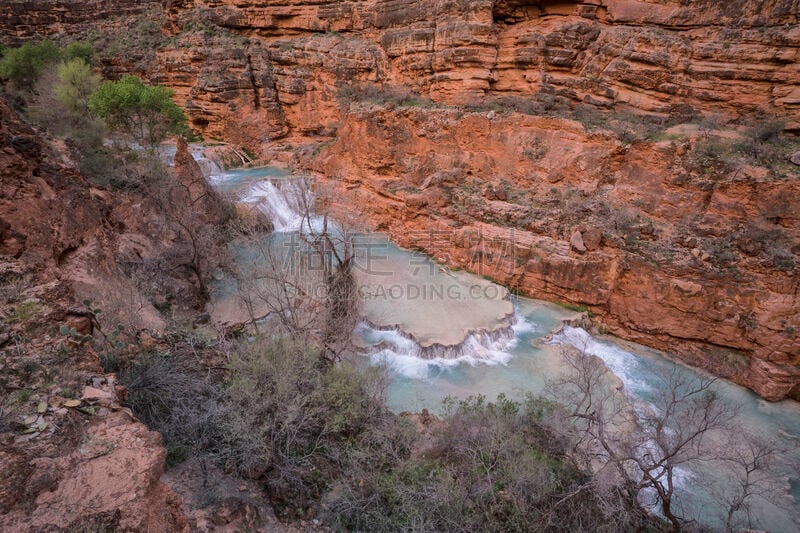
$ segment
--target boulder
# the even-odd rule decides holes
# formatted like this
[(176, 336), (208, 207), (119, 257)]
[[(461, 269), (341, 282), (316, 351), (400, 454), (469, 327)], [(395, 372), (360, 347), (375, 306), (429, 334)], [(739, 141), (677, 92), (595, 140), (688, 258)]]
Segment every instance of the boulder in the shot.
[(93, 331), (93, 325), (91, 319), (86, 316), (68, 316), (66, 323), (67, 327), (75, 330), (78, 335), (92, 335)]
[(109, 401), (114, 399), (114, 394), (110, 392), (90, 386), (86, 386), (83, 391), (82, 399), (87, 400), (109, 400)]
[(572, 249), (576, 252), (580, 254), (586, 253), (587, 249), (584, 243), (583, 237), (580, 231), (577, 230), (572, 233), (570, 240), (570, 244)]
[(599, 249), (601, 245), (603, 234), (602, 230), (596, 227), (592, 227), (585, 230), (581, 232), (582, 239), (585, 246), (587, 250), (592, 251)]
[(428, 199), (421, 195), (410, 195), (405, 198), (405, 202), (407, 206), (413, 208), (417, 209), (425, 207), (428, 203)]

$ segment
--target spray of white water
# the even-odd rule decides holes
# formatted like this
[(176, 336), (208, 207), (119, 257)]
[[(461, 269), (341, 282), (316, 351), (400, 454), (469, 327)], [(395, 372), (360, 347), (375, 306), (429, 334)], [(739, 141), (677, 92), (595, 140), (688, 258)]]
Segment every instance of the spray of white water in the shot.
[[(254, 182), (240, 197), (240, 201), (253, 204), (271, 220), (275, 232), (285, 233), (298, 231), (306, 234), (323, 232), (324, 217), (313, 215), (309, 217), (304, 214), (308, 211), (305, 206), (313, 205), (314, 198), (306, 179), (300, 178), (275, 178)], [(332, 232), (338, 231), (334, 223), (328, 221), (327, 231)]]
[(190, 153), (200, 167), (204, 175), (209, 181), (213, 185), (217, 184), (225, 179), (223, 170), (214, 160), (207, 158), (204, 154), (205, 147), (198, 145), (190, 145)]
[(412, 379), (427, 379), (431, 376), (463, 364), (474, 366), (506, 364), (512, 357), (508, 350), (514, 341), (513, 337), (499, 337), (486, 333), (471, 333), (458, 347), (447, 347), (448, 356), (425, 357), (423, 354), (430, 351), (396, 330), (382, 330), (373, 328), (363, 322), (357, 328), (356, 334), (368, 340), (372, 344), (374, 352), (370, 356), (371, 364), (384, 365), (394, 372)]
[[(557, 344), (569, 344), (587, 354), (593, 355), (601, 359), (608, 368), (622, 381), (625, 388), (637, 400), (633, 407), (638, 416), (649, 415), (648, 410), (658, 414), (661, 410), (653, 404), (642, 399), (641, 397), (654, 389), (641, 377), (646, 371), (637, 357), (633, 354), (624, 350), (618, 346), (595, 339), (584, 329), (575, 327), (565, 326), (560, 332), (553, 336), (552, 343)], [(684, 491), (689, 490), (693, 476), (692, 472), (686, 468), (676, 467), (673, 471), (673, 479), (675, 486)], [(645, 489), (642, 495), (642, 503), (653, 507), (654, 512), (659, 512), (655, 505), (657, 501), (655, 489)], [(658, 451), (654, 442), (644, 442), (640, 453), (658, 456)]]
[(584, 329), (575, 327), (565, 326), (560, 332), (553, 336), (552, 344), (569, 344), (586, 353), (599, 357), (610, 370), (614, 374), (621, 379), (626, 389), (638, 396), (651, 390), (650, 385), (640, 378), (643, 371), (641, 364), (637, 357), (633, 354), (624, 350), (618, 346), (595, 339)]
[(243, 194), (241, 199), (243, 202), (255, 204), (258, 209), (268, 216), (273, 225), (275, 231), (281, 232), (298, 231), (303, 221), (303, 216), (296, 203), (290, 194), (286, 194), (270, 181), (261, 181), (254, 184)]

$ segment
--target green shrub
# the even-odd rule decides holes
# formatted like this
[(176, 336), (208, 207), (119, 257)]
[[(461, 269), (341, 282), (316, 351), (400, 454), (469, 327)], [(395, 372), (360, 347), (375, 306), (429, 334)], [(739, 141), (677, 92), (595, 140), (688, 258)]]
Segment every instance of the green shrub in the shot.
[(61, 58), (61, 51), (49, 39), (35, 44), (27, 43), (18, 48), (8, 49), (0, 62), (0, 79), (9, 81), (15, 89), (25, 91), (32, 91), (36, 81), (47, 66), (53, 64)]
[(324, 364), (319, 351), (312, 347), (282, 338), (262, 338), (234, 353), (229, 364), (229, 377), (224, 386), (225, 421), (225, 439), (219, 455), (224, 464), (249, 477), (264, 476), (273, 498), (293, 503), (294, 507), (300, 507), (323, 492), (341, 466), (348, 462), (353, 442), (382, 411), (380, 400), (370, 392), (370, 383), (365, 375), (347, 366), (330, 367)]
[(108, 127), (131, 136), (134, 140), (144, 146), (154, 147), (166, 138), (168, 134), (186, 133), (186, 118), (183, 112), (171, 99), (174, 91), (159, 85), (152, 86), (144, 83), (139, 77), (125, 74), (121, 80), (105, 82), (89, 97), (88, 105), (90, 110), (105, 121)]
[(100, 83), (100, 78), (91, 69), (84, 59), (76, 57), (58, 66), (57, 73), (58, 79), (52, 90), (55, 98), (62, 106), (73, 122), (86, 120), (88, 113), (88, 100), (91, 94), (96, 90)]
[(31, 390), (27, 389), (21, 389), (16, 392), (16, 399), (18, 403), (27, 403), (33, 394)]
[(500, 395), (495, 403), (488, 403), (481, 397), (450, 403), (445, 425), (436, 432), (426, 454), (414, 454), (399, 462), (392, 468), (359, 472), (357, 479), (329, 494), (326, 504), (329, 519), (338, 530), (370, 531), (554, 531), (635, 530), (643, 518), (636, 505), (617, 507), (608, 505), (610, 496), (593, 486), (588, 475), (583, 473), (566, 459), (562, 443), (540, 422), (555, 408), (547, 402), (530, 399), (525, 407)]
[[(116, 180), (121, 180), (122, 172), (110, 149), (103, 144), (107, 131), (102, 121), (92, 116), (88, 107), (88, 100), (100, 84), (100, 78), (92, 70), (83, 57), (74, 57), (61, 63), (54, 63), (41, 74), (26, 110), (27, 119), (65, 139), (82, 173), (94, 183), (105, 186)], [(65, 55), (79, 56), (87, 49), (81, 45)]]
[(80, 59), (86, 64), (90, 66), (94, 64), (94, 50), (92, 44), (90, 43), (79, 41), (74, 41), (66, 46), (63, 53), (65, 61), (69, 62), (76, 59)]
[(445, 403), (446, 418), (431, 422), (424, 434), (418, 434), (414, 419), (390, 414), (383, 405), (381, 370), (369, 369), (363, 373), (345, 364), (331, 366), (323, 362), (318, 348), (279, 336), (258, 336), (226, 350), (225, 378), (212, 379), (210, 370), (196, 364), (220, 348), (212, 344), (197, 344), (176, 334), (162, 339), (169, 344), (168, 353), (146, 354), (119, 374), (129, 391), (130, 406), (143, 421), (163, 435), (170, 465), (194, 456), (203, 464), (216, 459), (222, 467), (263, 483), (276, 509), (283, 515), (316, 513), (336, 530), (371, 531), (546, 531), (635, 530), (651, 525), (637, 503), (623, 500), (616, 485), (599, 483), (570, 460), (566, 441), (553, 430), (557, 404), (530, 397), (524, 405), (501, 396), (492, 404), (481, 397)]
[(26, 118), (32, 122), (49, 130), (58, 136), (71, 137), (90, 125), (93, 120), (88, 110), (88, 99), (100, 83), (100, 79), (82, 59), (74, 58), (64, 62), (54, 63), (46, 68), (39, 78), (31, 95), (28, 96), (28, 104), (26, 110)]
[(78, 41), (69, 44), (62, 50), (49, 40), (45, 40), (37, 43), (26, 43), (16, 48), (3, 48), (0, 54), (0, 79), (9, 82), (13, 88), (21, 92), (30, 93), (34, 91), (37, 82), (48, 69), (62, 60), (68, 63), (79, 61), (88, 65), (92, 65), (94, 52), (91, 44)]
[(21, 323), (29, 320), (35, 316), (41, 309), (41, 305), (35, 302), (24, 302), (17, 305), (7, 319), (9, 324)]

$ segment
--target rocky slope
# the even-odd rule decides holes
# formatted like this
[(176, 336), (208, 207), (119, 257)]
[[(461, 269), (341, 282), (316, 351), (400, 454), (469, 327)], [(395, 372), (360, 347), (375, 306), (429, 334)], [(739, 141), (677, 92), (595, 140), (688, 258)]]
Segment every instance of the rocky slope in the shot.
[[(448, 262), (484, 272), (526, 294), (589, 306), (613, 333), (657, 347), (744, 384), (771, 400), (800, 394), (798, 291), (798, 168), (787, 161), (800, 148), (791, 138), (772, 135), (800, 131), (800, 5), (797, 0), (732, 1), (560, 0), (371, 0), (335, 2), (294, 0), (183, 0), (169, 3), (163, 27), (170, 35), (149, 64), (151, 78), (174, 88), (195, 129), (209, 138), (223, 138), (255, 151), (282, 157), (336, 179), (344, 202), (362, 207), (373, 226), (389, 231), (403, 244), (422, 248)], [(63, 31), (79, 34), (84, 22), (54, 28), (45, 15), (27, 17), (27, 34)]]
[[(161, 435), (141, 423), (129, 408), (138, 389), (120, 385), (113, 368), (131, 368), (145, 358), (175, 349), (164, 329), (167, 318), (187, 327), (204, 305), (197, 275), (186, 263), (186, 241), (205, 238), (202, 227), (218, 228), (223, 208), (182, 139), (177, 142), (173, 175), (159, 176), (166, 186), (154, 191), (137, 182), (124, 187), (99, 186), (76, 171), (67, 146), (24, 124), (0, 97), (0, 474), (5, 481), (0, 488), (0, 530), (18, 532), (71, 531), (284, 531), (257, 485), (213, 468), (213, 488), (209, 488), (209, 469), (192, 464), (163, 477), (167, 455)], [(213, 243), (203, 242), (203, 253), (213, 255)], [(127, 152), (127, 166), (137, 160)], [(114, 168), (122, 175), (124, 164)]]
[(121, 227), (114, 210), (120, 202), (92, 186), (74, 169), (65, 154), (28, 127), (0, 99), (0, 392), (0, 473), (5, 481), (0, 492), (0, 529), (5, 531), (118, 530), (188, 530), (177, 495), (159, 481), (164, 465), (165, 454), (160, 435), (149, 430), (120, 405), (126, 389), (116, 386), (113, 374), (106, 375), (88, 339), (91, 334), (103, 335), (94, 307), (79, 303), (86, 297), (110, 313), (110, 302), (125, 291), (137, 292), (118, 270), (115, 256)]

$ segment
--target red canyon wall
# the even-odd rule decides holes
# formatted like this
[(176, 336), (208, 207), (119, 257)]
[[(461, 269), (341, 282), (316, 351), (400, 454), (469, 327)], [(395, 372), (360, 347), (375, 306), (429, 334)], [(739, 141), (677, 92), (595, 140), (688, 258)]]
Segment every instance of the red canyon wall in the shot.
[[(800, 5), (796, 0), (715, 2), (615, 0), (602, 1), (370, 0), (346, 2), (227, 1), (173, 3), (171, 21), (183, 46), (164, 50), (160, 56), (161, 80), (177, 88), (201, 127), (218, 131), (232, 107), (246, 108), (256, 92), (261, 102), (277, 103), (285, 113), (270, 123), (272, 133), (283, 131), (284, 123), (298, 131), (323, 131), (338, 120), (336, 96), (343, 84), (369, 82), (411, 90), (440, 103), (465, 104), (491, 96), (557, 95), (603, 107), (626, 104), (640, 111), (665, 113), (674, 105), (690, 105), (705, 111), (738, 113), (761, 108), (798, 120), (800, 109), (800, 64), (798, 58)], [(249, 70), (255, 74), (252, 86), (236, 70)], [(200, 22), (215, 31), (186, 32)], [(233, 43), (225, 28), (247, 40)], [(209, 53), (200, 52), (206, 40), (213, 45)], [(219, 49), (221, 39), (229, 42), (227, 49)]]
[(625, 145), (609, 133), (587, 134), (579, 123), (529, 116), (428, 109), (385, 109), (373, 106), (349, 112), (336, 142), (321, 156), (307, 158), (310, 168), (342, 179), (333, 181), (344, 208), (360, 207), (373, 226), (389, 232), (400, 245), (423, 249), (448, 264), (487, 275), (523, 293), (540, 298), (588, 305), (612, 333), (666, 350), (691, 363), (751, 387), (767, 398), (778, 399), (797, 392), (800, 339), (795, 329), (800, 320), (796, 258), (800, 248), (800, 180), (777, 177), (751, 165), (712, 174), (695, 166), (696, 149), (692, 138)]

